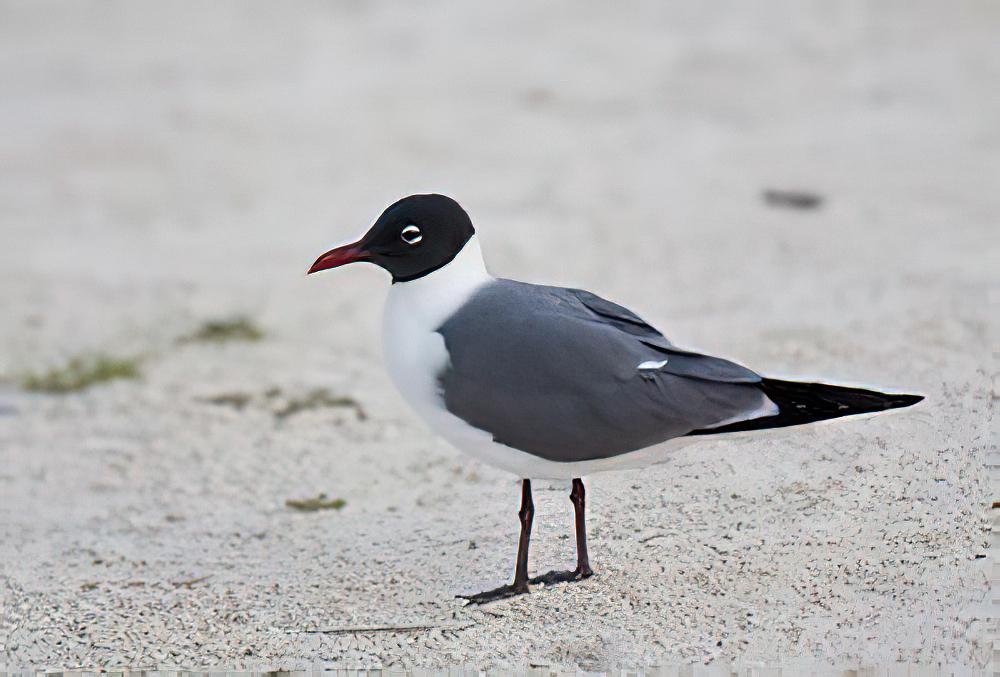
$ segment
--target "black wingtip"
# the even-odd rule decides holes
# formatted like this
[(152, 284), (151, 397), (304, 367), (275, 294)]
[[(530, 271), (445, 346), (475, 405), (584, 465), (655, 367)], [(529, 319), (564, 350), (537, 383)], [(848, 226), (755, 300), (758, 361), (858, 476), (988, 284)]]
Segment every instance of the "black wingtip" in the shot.
[(891, 399), (886, 409), (901, 408), (912, 406), (924, 400), (926, 398), (922, 395), (910, 394), (905, 394), (895, 395), (887, 394), (887, 397)]
[(702, 435), (786, 427), (847, 416), (874, 413), (912, 406), (923, 400), (925, 396), (912, 394), (891, 394), (854, 387), (763, 378), (758, 387), (780, 409), (777, 414), (716, 427), (692, 431), (689, 435)]

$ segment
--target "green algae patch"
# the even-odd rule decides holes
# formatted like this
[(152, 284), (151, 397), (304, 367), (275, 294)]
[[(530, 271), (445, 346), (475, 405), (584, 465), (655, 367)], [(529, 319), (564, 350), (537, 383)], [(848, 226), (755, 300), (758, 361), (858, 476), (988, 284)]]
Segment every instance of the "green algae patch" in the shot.
[(36, 373), (28, 373), (21, 377), (21, 387), (26, 391), (54, 394), (63, 394), (83, 391), (92, 386), (117, 380), (141, 378), (140, 359), (135, 357), (121, 357), (99, 354), (98, 355), (75, 357), (63, 366)]
[(306, 512), (314, 512), (322, 510), (340, 510), (346, 505), (346, 501), (340, 498), (328, 499), (325, 492), (314, 498), (302, 499), (289, 499), (284, 502), (286, 506), (295, 510)]

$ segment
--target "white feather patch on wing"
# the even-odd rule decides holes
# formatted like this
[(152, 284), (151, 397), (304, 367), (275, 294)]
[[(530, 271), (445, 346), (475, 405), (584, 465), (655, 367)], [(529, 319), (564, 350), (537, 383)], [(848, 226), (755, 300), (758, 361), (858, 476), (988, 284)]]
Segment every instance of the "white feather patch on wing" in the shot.
[(661, 361), (646, 361), (641, 363), (636, 367), (640, 370), (656, 370), (660, 369), (665, 366), (669, 361), (665, 359)]
[(761, 397), (762, 401), (760, 406), (754, 410), (731, 417), (709, 426), (704, 429), (710, 429), (717, 428), (734, 423), (775, 415), (779, 413), (779, 409), (777, 405), (765, 395), (761, 392)]

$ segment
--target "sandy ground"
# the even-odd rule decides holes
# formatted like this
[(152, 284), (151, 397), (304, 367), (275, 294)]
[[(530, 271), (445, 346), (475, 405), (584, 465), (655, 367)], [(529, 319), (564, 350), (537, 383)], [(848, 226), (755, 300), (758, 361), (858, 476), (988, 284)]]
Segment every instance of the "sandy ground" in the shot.
[[(1000, 202), (1000, 14), (995, 3), (697, 3), (464, 5), (443, 3), (0, 3), (0, 451), (0, 664), (271, 667), (330, 665), (627, 666), (662, 662), (794, 658), (836, 663), (903, 661), (981, 666), (989, 656), (984, 617), (987, 487), (982, 473), (995, 398)], [(765, 373), (816, 375), (925, 393), (927, 403), (899, 414), (686, 448), (662, 467), (589, 478), (593, 579), (482, 608), (465, 608), (452, 596), (498, 585), (509, 573), (516, 541), (515, 480), (461, 456), (427, 431), (393, 391), (381, 366), (377, 330), (387, 278), (373, 267), (308, 278), (302, 272), (318, 253), (363, 230), (387, 203), (407, 193), (432, 190), (452, 194), (474, 215), (492, 270), (508, 277), (588, 288), (637, 310), (678, 343), (737, 359)], [(22, 392), (21, 378), (87, 353), (142, 357), (142, 377), (62, 396)], [(562, 486), (538, 488), (533, 570), (571, 562), (570, 506)], [(258, 342), (177, 343), (205, 320), (246, 314), (267, 333)], [(780, 209), (760, 199), (768, 188), (814, 190), (826, 199), (819, 210)], [(324, 406), (281, 418), (273, 414), (317, 387), (364, 407)], [(284, 504), (321, 493), (347, 501), (343, 509), (302, 514)], [(306, 630), (402, 624), (433, 628), (325, 635)]]

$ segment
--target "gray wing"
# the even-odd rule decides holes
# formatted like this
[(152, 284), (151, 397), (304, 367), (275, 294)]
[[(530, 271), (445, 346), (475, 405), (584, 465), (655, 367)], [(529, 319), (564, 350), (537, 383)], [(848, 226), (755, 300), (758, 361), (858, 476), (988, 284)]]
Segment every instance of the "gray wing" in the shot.
[[(643, 448), (756, 411), (766, 400), (757, 386), (761, 376), (732, 362), (675, 348), (665, 337), (632, 312), (585, 291), (498, 280), (482, 288), (437, 330), (443, 336), (450, 360), (438, 379), (445, 408), (471, 425), (491, 433), (497, 442), (552, 461), (567, 462), (604, 458)], [(663, 364), (657, 369), (648, 369), (648, 363)]]
[(582, 305), (599, 319), (605, 321), (621, 331), (635, 336), (645, 345), (666, 356), (674, 356), (660, 371), (677, 375), (731, 383), (757, 383), (761, 381), (761, 377), (746, 367), (723, 359), (677, 348), (657, 330), (626, 308), (583, 290), (542, 287), (550, 292), (556, 294), (567, 294), (575, 297)]

